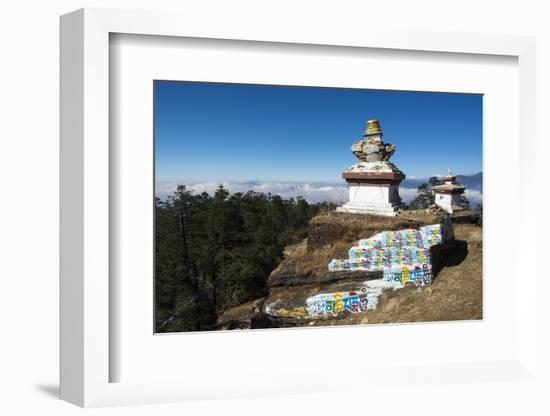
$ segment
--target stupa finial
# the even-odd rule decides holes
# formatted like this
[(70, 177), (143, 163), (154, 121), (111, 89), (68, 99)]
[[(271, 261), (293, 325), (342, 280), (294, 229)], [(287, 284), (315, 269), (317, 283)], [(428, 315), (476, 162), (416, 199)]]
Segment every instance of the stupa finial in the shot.
[(382, 132), (380, 124), (378, 120), (374, 119), (367, 121), (364, 134), (365, 137), (372, 136), (382, 136)]
[(387, 144), (382, 141), (382, 130), (379, 121), (374, 119), (372, 119), (367, 121), (363, 139), (361, 139), (352, 144), (351, 150), (358, 159), (363, 162), (369, 162), (388, 161), (394, 152), (395, 150), (395, 145)]

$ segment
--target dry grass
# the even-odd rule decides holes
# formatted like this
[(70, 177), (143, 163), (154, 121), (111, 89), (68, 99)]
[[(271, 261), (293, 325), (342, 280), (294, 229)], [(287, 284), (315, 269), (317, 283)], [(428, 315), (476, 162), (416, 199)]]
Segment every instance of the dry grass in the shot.
[[(422, 212), (408, 212), (408, 217), (390, 218), (334, 213), (318, 216), (312, 220), (308, 239), (285, 249), (285, 259), (270, 275), (270, 293), (264, 304), (262, 299), (242, 305), (225, 312), (222, 321), (249, 321), (261, 315), (262, 305), (268, 304), (286, 308), (302, 306), (306, 298), (319, 293), (329, 293), (339, 291), (358, 290), (365, 278), (358, 280), (353, 278), (353, 272), (343, 272), (341, 280), (326, 280), (326, 276), (334, 276), (335, 272), (328, 272), (327, 264), (333, 258), (345, 258), (349, 248), (361, 238), (367, 238), (381, 231), (414, 228), (437, 222), (438, 218)], [(431, 286), (420, 288), (407, 288), (396, 290), (387, 290), (381, 295), (377, 309), (366, 313), (332, 319), (277, 319), (269, 325), (280, 326), (369, 324), (465, 320), (482, 319), (482, 228), (475, 225), (460, 223), (454, 226), (456, 245), (442, 248), (440, 269)], [(255, 327), (265, 327), (265, 321)], [(315, 239), (313, 248), (310, 240)]]
[(334, 242), (354, 243), (361, 239), (368, 238), (379, 232), (389, 230), (397, 230), (411, 228), (418, 228), (424, 225), (436, 223), (440, 221), (441, 217), (428, 214), (423, 211), (410, 211), (405, 218), (404, 213), (399, 217), (388, 217), (331, 212), (327, 214), (318, 216), (312, 219), (310, 226), (308, 237), (308, 250), (314, 250), (324, 245), (330, 244)]
[(407, 213), (407, 218), (401, 217), (387, 217), (330, 212), (311, 219), (308, 238), (297, 244), (288, 247), (285, 251), (285, 258), (272, 273), (271, 282), (280, 281), (279, 277), (283, 278), (291, 275), (296, 279), (309, 277), (311, 281), (315, 281), (316, 276), (328, 273), (327, 265), (333, 258), (347, 258), (349, 249), (361, 239), (369, 238), (382, 231), (418, 228), (424, 225), (437, 223), (441, 218), (428, 214), (423, 211), (411, 211)]
[(455, 226), (455, 236), (458, 241), (458, 246), (445, 254), (443, 267), (431, 286), (419, 289), (413, 288), (406, 288), (394, 291), (388, 290), (380, 297), (378, 309), (343, 319), (333, 319), (329, 321), (314, 321), (314, 325), (345, 325), (361, 323), (375, 324), (380, 323), (424, 322), (462, 320), (475, 320), (482, 319), (482, 228), (472, 225), (460, 224)]
[(397, 227), (397, 224), (409, 221), (420, 222), (429, 221), (437, 221), (440, 217), (426, 212), (425, 210), (412, 210), (408, 211), (400, 211), (399, 216), (397, 217), (389, 217), (372, 215), (358, 214), (354, 214), (331, 211), (322, 215), (318, 215), (311, 220), (311, 224), (320, 225), (318, 224), (337, 223), (339, 224), (344, 223), (357, 229), (364, 228), (365, 226), (382, 227), (387, 227), (383, 229), (391, 229)]
[(288, 248), (285, 252), (285, 258), (272, 273), (275, 274), (288, 267), (292, 267), (295, 274), (307, 276), (316, 273), (328, 271), (327, 264), (334, 258), (338, 258), (347, 257), (347, 253), (353, 242), (343, 241), (339, 241), (332, 244), (322, 246), (314, 250), (308, 250), (308, 242), (306, 238), (303, 241)]

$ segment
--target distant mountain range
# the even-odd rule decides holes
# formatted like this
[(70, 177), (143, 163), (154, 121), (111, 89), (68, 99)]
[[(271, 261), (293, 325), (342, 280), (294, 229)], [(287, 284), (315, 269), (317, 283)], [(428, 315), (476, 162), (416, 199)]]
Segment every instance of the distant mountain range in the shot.
[[(456, 179), (458, 183), (459, 183), (467, 189), (482, 192), (483, 182), (483, 172), (479, 172), (474, 174), (468, 175), (456, 175)], [(408, 188), (417, 188), (420, 184), (428, 182), (429, 178), (416, 178), (414, 179), (406, 179), (402, 182), (401, 187)]]

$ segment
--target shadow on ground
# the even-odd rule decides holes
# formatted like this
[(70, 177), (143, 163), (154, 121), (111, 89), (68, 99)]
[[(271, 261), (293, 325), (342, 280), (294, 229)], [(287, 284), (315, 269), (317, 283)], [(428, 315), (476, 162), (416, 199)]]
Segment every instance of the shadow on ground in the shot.
[(433, 262), (432, 272), (435, 280), (443, 269), (447, 267), (452, 267), (460, 265), (468, 256), (468, 242), (463, 240), (454, 240), (451, 245), (444, 247), (436, 246), (432, 248), (432, 258), (437, 260)]
[(40, 385), (35, 385), (36, 390), (37, 390), (43, 393), (43, 394), (55, 399), (59, 399), (59, 385), (57, 384), (38, 384)]

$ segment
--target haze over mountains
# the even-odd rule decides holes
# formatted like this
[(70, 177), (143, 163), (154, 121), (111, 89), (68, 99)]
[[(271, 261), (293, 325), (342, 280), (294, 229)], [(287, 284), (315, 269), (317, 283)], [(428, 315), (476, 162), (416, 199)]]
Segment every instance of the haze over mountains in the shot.
[[(302, 196), (309, 202), (333, 202), (339, 204), (348, 201), (348, 189), (345, 182), (301, 182), (279, 181), (268, 181), (250, 180), (252, 181), (237, 182), (225, 181), (221, 182), (181, 183), (162, 181), (157, 182), (156, 194), (159, 198), (164, 199), (175, 190), (177, 185), (186, 185), (187, 189), (196, 193), (206, 192), (212, 195), (221, 183), (230, 193), (251, 191), (276, 194), (286, 199)], [(466, 188), (465, 194), (473, 208), (482, 201), (483, 174), (480, 172), (472, 175), (457, 175), (457, 181)], [(402, 181), (400, 188), (400, 195), (404, 202), (409, 203), (416, 195), (418, 186), (422, 183), (427, 182), (429, 178), (413, 178)]]

